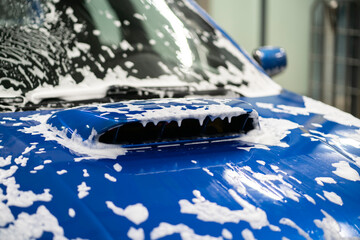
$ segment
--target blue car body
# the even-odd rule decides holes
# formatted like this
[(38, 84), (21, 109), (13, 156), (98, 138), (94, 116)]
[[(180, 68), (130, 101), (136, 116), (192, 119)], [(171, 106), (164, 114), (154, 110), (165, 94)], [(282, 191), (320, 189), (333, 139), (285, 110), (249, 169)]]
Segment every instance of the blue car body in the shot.
[[(319, 102), (282, 89), (277, 95), (221, 100), (212, 100), (207, 98), (146, 100), (96, 105), (65, 110), (60, 109), (5, 113), (0, 113), (0, 239), (32, 239), (36, 238), (73, 239), (242, 239), (335, 239), (360, 237), (360, 136), (360, 120), (348, 114)], [(163, 141), (156, 144), (112, 145), (103, 146), (97, 142), (100, 134), (127, 122), (140, 122), (179, 121), (191, 117), (202, 121), (208, 116), (230, 118), (234, 112), (234, 108), (242, 109), (256, 119), (253, 130), (236, 136), (192, 139), (181, 141)], [(239, 49), (254, 65), (257, 70), (262, 71), (243, 51)], [(222, 106), (218, 112), (210, 106)], [(196, 8), (203, 17), (209, 19), (203, 12)], [(164, 109), (172, 114), (164, 115)]]

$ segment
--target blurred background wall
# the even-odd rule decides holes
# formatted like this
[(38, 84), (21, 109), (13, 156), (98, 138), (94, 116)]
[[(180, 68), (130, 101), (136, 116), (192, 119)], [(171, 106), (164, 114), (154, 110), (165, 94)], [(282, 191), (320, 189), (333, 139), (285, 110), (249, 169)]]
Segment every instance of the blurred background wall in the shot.
[(300, 94), (309, 96), (335, 106), (360, 117), (360, 0), (197, 0), (200, 5), (250, 54), (256, 48), (263, 45), (271, 45), (285, 48), (288, 56), (288, 66), (284, 73), (274, 77), (275, 81), (287, 89)]
[[(311, 6), (314, 0), (266, 0), (266, 5), (265, 16), (262, 15), (264, 1), (260, 0), (203, 0), (199, 2), (222, 27), (249, 53), (261, 45), (271, 45), (283, 47), (286, 49), (288, 56), (288, 66), (287, 71), (273, 78), (282, 86), (292, 91), (302, 94), (307, 94), (308, 87), (309, 67), (308, 63), (310, 50), (309, 49), (310, 39), (309, 35), (310, 31), (310, 20)], [(265, 26), (262, 26), (262, 17), (265, 17)], [(265, 42), (262, 42), (262, 35), (264, 34)], [(263, 34), (262, 27), (265, 31)]]

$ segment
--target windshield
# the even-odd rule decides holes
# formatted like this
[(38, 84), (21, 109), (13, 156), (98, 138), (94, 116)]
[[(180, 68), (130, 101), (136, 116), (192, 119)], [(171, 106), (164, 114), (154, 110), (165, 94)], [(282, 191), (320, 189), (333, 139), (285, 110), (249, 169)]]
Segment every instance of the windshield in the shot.
[(248, 89), (253, 79), (267, 79), (264, 75), (258, 72), (236, 48), (194, 10), (191, 4), (182, 0), (28, 0), (0, 0), (0, 95), (2, 108), (7, 109), (15, 106), (22, 106), (47, 102), (80, 101), (98, 99), (119, 95), (121, 100), (126, 96), (136, 98), (143, 96), (172, 96), (176, 93), (183, 92), (187, 94), (204, 91), (209, 94), (213, 90), (219, 93), (219, 89), (229, 88), (242, 95), (254, 91)]

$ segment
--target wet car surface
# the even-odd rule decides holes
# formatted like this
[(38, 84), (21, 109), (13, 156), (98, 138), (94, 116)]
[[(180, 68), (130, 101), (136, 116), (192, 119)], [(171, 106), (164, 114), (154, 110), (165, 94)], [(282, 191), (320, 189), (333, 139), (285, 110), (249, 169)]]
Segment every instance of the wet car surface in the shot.
[(360, 237), (359, 222), (360, 119), (317, 101), (286, 91), (272, 81), (256, 63), (249, 57), (192, 1), (169, 0), (147, 1), (80, 1), (2, 1), (3, 6), (18, 7), (19, 11), (9, 12), (0, 20), (0, 93), (2, 113), (0, 113), (0, 239), (120, 239), (282, 239), (335, 239)]

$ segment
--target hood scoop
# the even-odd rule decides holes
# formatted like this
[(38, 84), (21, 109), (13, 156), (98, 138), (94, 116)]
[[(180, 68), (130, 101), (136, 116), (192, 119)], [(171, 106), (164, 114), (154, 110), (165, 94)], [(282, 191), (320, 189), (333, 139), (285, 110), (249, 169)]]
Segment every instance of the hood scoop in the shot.
[(178, 141), (182, 142), (187, 141), (210, 140), (226, 137), (236, 137), (258, 127), (258, 114), (250, 104), (239, 100), (231, 99), (160, 99), (156, 100), (141, 100), (82, 107), (56, 112), (48, 119), (47, 123), (61, 131), (65, 131), (68, 137), (79, 136), (84, 140), (95, 141), (108, 144), (117, 144), (128, 146)]

